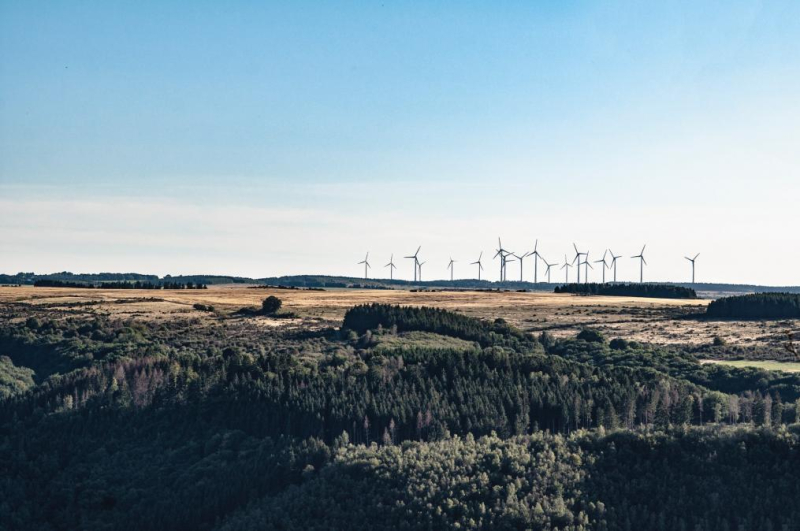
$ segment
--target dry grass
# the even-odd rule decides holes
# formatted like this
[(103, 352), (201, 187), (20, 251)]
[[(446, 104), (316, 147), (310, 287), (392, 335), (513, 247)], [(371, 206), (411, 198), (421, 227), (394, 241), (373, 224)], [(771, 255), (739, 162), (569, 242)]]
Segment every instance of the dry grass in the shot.
[(727, 365), (740, 368), (745, 367), (749, 367), (773, 371), (779, 371), (791, 373), (800, 372), (800, 362), (786, 362), (766, 360), (700, 360), (702, 364), (710, 363)]
[(547, 330), (557, 336), (574, 335), (581, 327), (590, 326), (602, 330), (610, 337), (620, 337), (657, 343), (706, 344), (717, 334), (731, 344), (775, 343), (783, 340), (782, 332), (788, 328), (798, 329), (798, 322), (718, 321), (682, 319), (684, 315), (703, 312), (708, 301), (596, 296), (578, 296), (569, 294), (501, 292), (413, 292), (401, 290), (334, 290), (320, 291), (265, 289), (241, 285), (210, 286), (208, 290), (115, 290), (64, 288), (0, 287), (0, 304), (36, 305), (41, 308), (69, 309), (76, 312), (112, 314), (116, 316), (158, 320), (190, 314), (201, 319), (213, 319), (216, 315), (192, 309), (195, 302), (214, 306), (218, 312), (229, 313), (246, 306), (258, 306), (269, 294), (281, 298), (285, 309), (297, 314), (302, 320), (273, 320), (262, 318), (264, 326), (292, 326), (339, 322), (347, 309), (354, 305), (375, 302), (394, 304), (439, 307), (478, 317), (491, 319), (502, 317), (522, 329), (535, 332)]

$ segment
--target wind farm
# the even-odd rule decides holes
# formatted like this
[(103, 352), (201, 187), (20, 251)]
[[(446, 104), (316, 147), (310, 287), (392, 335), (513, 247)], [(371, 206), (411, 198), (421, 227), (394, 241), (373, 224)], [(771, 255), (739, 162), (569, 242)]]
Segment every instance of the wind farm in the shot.
[[(486, 279), (482, 259), (484, 251), (480, 249), (477, 260), (468, 263), (474, 267), (475, 275), (456, 276), (455, 265), (459, 260), (449, 256), (444, 268), (449, 274), (449, 281), (463, 280), (492, 281), (500, 283), (515, 282), (531, 284), (535, 287), (544, 284), (551, 284), (551, 268), (560, 264), (560, 270), (564, 271), (564, 283), (569, 283), (569, 270), (574, 266), (577, 276), (576, 283), (589, 284), (590, 270), (595, 271), (595, 264), (603, 284), (609, 282), (618, 283), (618, 271), (620, 255), (615, 254), (610, 248), (603, 248), (601, 257), (596, 260), (589, 260), (591, 250), (580, 250), (576, 242), (571, 243), (573, 256), (570, 261), (565, 254), (563, 263), (549, 262), (539, 249), (539, 238), (534, 240), (533, 250), (520, 252), (513, 251), (503, 246), (502, 238), (498, 237), (493, 257), (499, 265), (498, 276), (494, 279)], [(421, 262), (419, 258), (422, 247), (420, 244), (414, 254), (404, 257), (412, 262), (412, 274), (405, 279), (414, 282), (422, 281), (422, 265), (426, 262)], [(645, 258), (646, 244), (639, 252), (630, 258), (638, 262), (638, 278), (634, 280), (644, 284), (644, 269), (648, 264)], [(700, 253), (696, 253), (694, 257), (684, 256), (691, 265), (691, 279), (689, 284), (695, 284), (695, 263)], [(519, 279), (510, 279), (508, 273), (509, 264), (519, 263)], [(390, 254), (389, 261), (384, 267), (389, 269), (389, 280), (395, 280), (393, 254)], [(369, 266), (369, 252), (365, 258), (356, 264), (364, 266), (364, 279), (368, 279)], [(545, 269), (546, 283), (539, 282), (539, 262)], [(683, 283), (680, 279), (660, 279), (659, 282), (672, 282)], [(612, 277), (607, 281), (607, 270)]]

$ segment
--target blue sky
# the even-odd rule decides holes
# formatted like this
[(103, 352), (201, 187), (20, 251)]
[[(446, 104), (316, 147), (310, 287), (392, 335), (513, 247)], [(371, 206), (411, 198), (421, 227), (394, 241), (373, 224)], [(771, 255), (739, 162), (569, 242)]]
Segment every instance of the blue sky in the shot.
[[(132, 2), (0, 2), (0, 271), (108, 270), (164, 273), (224, 273), (257, 276), (311, 272), (358, 275), (364, 252), (371, 251), (376, 275), (391, 253), (406, 255), (422, 243), (429, 277), (444, 277), (449, 255), (465, 263), (492, 249), (499, 234), (513, 250), (527, 250), (538, 237), (549, 261), (561, 261), (574, 241), (600, 255), (606, 247), (628, 257), (649, 243), (647, 279), (682, 280), (689, 274), (684, 255), (699, 252), (698, 280), (800, 285), (800, 276), (785, 264), (800, 259), (797, 241), (800, 166), (800, 6), (797, 2), (388, 2), (384, 3)], [(638, 276), (630, 258), (619, 265), (622, 280)], [(412, 268), (402, 264), (398, 275), (409, 278)], [(458, 266), (456, 276), (474, 276), (473, 272)], [(497, 276), (495, 264), (486, 264), (490, 277)]]

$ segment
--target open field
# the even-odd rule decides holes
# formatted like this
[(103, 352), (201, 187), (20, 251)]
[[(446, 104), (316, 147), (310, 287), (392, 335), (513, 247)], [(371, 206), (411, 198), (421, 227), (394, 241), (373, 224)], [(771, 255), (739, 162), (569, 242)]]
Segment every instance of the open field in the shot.
[(741, 368), (749, 367), (773, 371), (778, 371), (792, 373), (800, 372), (800, 362), (786, 362), (766, 360), (761, 361), (759, 360), (699, 360), (703, 363), (721, 364)]
[(283, 310), (296, 313), (299, 319), (273, 319), (258, 317), (259, 324), (266, 326), (328, 325), (340, 321), (346, 310), (354, 305), (376, 302), (392, 304), (439, 307), (486, 319), (503, 318), (524, 330), (534, 332), (548, 331), (559, 338), (573, 335), (583, 327), (597, 328), (609, 336), (662, 344), (704, 345), (710, 343), (716, 334), (732, 345), (780, 345), (787, 329), (800, 330), (800, 321), (714, 321), (686, 317), (704, 312), (707, 300), (650, 299), (644, 298), (589, 296), (535, 292), (423, 291), (387, 290), (334, 290), (320, 291), (269, 289), (240, 285), (216, 285), (204, 290), (115, 290), (68, 288), (0, 287), (0, 305), (22, 305), (43, 310), (57, 310), (74, 314), (103, 314), (149, 320), (158, 320), (191, 315), (201, 319), (214, 319), (216, 314), (196, 311), (192, 306), (197, 303), (215, 306), (217, 312), (230, 313), (246, 306), (257, 306), (270, 294), (283, 299)]

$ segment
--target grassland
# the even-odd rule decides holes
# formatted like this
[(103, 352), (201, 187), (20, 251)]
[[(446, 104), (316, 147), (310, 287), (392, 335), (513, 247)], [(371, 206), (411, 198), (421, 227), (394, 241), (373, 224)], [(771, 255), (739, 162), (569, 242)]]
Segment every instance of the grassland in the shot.
[[(346, 310), (354, 305), (373, 302), (419, 306), (433, 306), (460, 312), (466, 315), (490, 319), (501, 316), (523, 330), (536, 333), (547, 331), (557, 337), (570, 337), (584, 327), (596, 328), (608, 336), (661, 344), (708, 345), (717, 335), (731, 345), (774, 346), (779, 349), (787, 329), (800, 331), (800, 320), (764, 321), (720, 321), (691, 318), (704, 312), (708, 300), (647, 299), (628, 297), (584, 296), (538, 292), (430, 291), (333, 289), (323, 291), (267, 289), (244, 285), (215, 285), (206, 290), (116, 290), (68, 288), (0, 287), (0, 305), (23, 305), (44, 310), (61, 310), (66, 314), (98, 314), (149, 320), (159, 320), (191, 316), (203, 321), (229, 314), (243, 307), (257, 307), (264, 298), (272, 294), (282, 299), (284, 310), (296, 314), (298, 319), (257, 318), (258, 325), (268, 327), (302, 327), (327, 326), (341, 320)], [(197, 303), (213, 306), (216, 312), (199, 312), (192, 307)]]
[(745, 368), (749, 367), (772, 371), (778, 371), (792, 373), (800, 372), (800, 362), (786, 362), (767, 360), (701, 360), (701, 363), (709, 363), (726, 365), (739, 368)]

